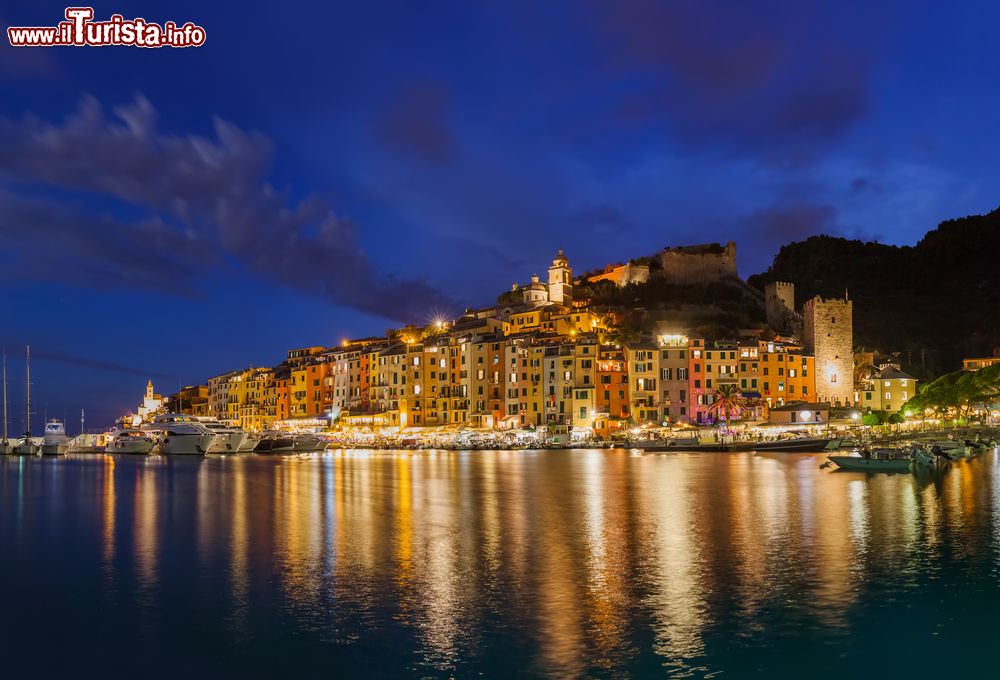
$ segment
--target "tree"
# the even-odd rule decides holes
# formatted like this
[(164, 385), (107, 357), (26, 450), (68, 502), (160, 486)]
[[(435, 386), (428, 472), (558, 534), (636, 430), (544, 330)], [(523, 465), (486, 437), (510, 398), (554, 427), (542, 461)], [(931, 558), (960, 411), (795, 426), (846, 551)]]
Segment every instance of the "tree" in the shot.
[(922, 386), (917, 395), (907, 401), (903, 408), (906, 412), (917, 413), (931, 411), (937, 416), (956, 415), (960, 417), (968, 417), (975, 408), (989, 408), (990, 404), (1000, 398), (1000, 365), (995, 365), (975, 371), (957, 371), (946, 374), (935, 380)]
[(738, 415), (746, 407), (746, 402), (738, 386), (734, 383), (725, 383), (718, 386), (715, 390), (714, 395), (715, 399), (709, 408), (709, 412), (713, 412), (725, 418), (727, 425), (730, 423), (732, 415)]

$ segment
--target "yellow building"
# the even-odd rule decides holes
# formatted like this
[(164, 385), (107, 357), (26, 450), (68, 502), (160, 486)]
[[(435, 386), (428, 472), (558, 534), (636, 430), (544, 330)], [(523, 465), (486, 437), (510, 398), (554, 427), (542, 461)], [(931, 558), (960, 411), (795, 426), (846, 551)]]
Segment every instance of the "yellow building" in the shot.
[(661, 423), (658, 384), (658, 363), (659, 345), (652, 342), (639, 342), (626, 347), (625, 352), (628, 368), (632, 418), (637, 423)]
[(869, 380), (861, 394), (861, 407), (875, 411), (883, 411), (891, 413), (900, 411), (905, 402), (915, 395), (917, 390), (917, 379), (901, 370), (896, 365), (889, 365), (884, 367)]

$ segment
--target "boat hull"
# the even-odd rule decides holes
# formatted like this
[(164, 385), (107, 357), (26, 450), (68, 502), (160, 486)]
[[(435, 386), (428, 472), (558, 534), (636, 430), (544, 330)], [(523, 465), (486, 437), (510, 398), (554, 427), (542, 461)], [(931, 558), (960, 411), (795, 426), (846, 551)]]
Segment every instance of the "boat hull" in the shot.
[(243, 442), (236, 451), (239, 453), (247, 453), (254, 452), (256, 448), (261, 440), (259, 436), (247, 433)]
[(298, 437), (294, 442), (293, 450), (297, 452), (310, 452), (323, 450), (325, 445), (320, 438), (312, 436)]
[(52, 443), (46, 443), (42, 445), (41, 450), (42, 455), (64, 455), (68, 453), (69, 447), (69, 443), (68, 442)]
[(40, 446), (29, 439), (18, 444), (14, 449), (14, 455), (27, 455), (32, 456), (40, 454)]
[(907, 458), (891, 459), (864, 458), (856, 456), (829, 456), (828, 459), (836, 465), (840, 470), (863, 471), (896, 471), (898, 472), (909, 471), (911, 466), (911, 460)]
[(161, 452), (168, 455), (203, 455), (209, 452), (216, 440), (218, 436), (211, 434), (186, 434), (182, 435), (172, 434), (168, 434), (161, 442)]
[(138, 455), (148, 455), (152, 453), (155, 443), (150, 440), (134, 440), (136, 441), (118, 442), (113, 442), (106, 447), (106, 453), (112, 453)]

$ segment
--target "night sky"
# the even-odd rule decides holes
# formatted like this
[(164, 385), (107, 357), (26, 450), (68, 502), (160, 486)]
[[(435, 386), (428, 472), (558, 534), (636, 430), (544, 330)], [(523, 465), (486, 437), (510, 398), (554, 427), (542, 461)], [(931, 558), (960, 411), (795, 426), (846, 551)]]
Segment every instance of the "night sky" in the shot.
[[(72, 433), (83, 406), (91, 426), (103, 425), (137, 404), (149, 376), (164, 393), (230, 369), (278, 363), (288, 347), (327, 344), (492, 301), (498, 293), (542, 270), (561, 246), (577, 271), (654, 252), (667, 245), (737, 240), (743, 276), (765, 269), (780, 244), (819, 232), (910, 245), (941, 220), (997, 208), (1000, 59), (995, 32), (1000, 9), (987, 3), (551, 1), (537, 2), (107, 3), (94, 5), (98, 20), (115, 13), (157, 21), (193, 21), (208, 30), (203, 48), (143, 50), (132, 47), (19, 49), (0, 43), (0, 338), (7, 348), (14, 430), (23, 412), (23, 345), (32, 343), (34, 412), (68, 418)], [(65, 3), (7, 3), (0, 10), (1, 25), (56, 25)]]

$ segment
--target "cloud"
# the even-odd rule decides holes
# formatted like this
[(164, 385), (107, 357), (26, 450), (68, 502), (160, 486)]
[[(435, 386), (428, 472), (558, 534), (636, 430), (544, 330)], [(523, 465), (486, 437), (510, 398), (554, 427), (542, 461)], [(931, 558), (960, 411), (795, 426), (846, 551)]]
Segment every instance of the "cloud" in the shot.
[[(869, 110), (872, 42), (869, 17), (853, 16), (838, 5), (835, 13), (825, 14), (813, 4), (782, 0), (761, 3), (637, 0), (589, 0), (591, 30), (607, 54), (609, 78), (618, 82), (620, 121), (628, 123), (662, 124), (674, 132), (679, 143), (753, 153), (775, 160), (798, 162), (809, 158), (850, 129)], [(831, 31), (851, 39), (830, 41)]]
[[(115, 362), (106, 361), (64, 352), (53, 348), (31, 344), (31, 357), (33, 361), (56, 363), (106, 372), (112, 372), (127, 375), (133, 375), (154, 378), (160, 378), (169, 377), (160, 373), (152, 372), (147, 369), (128, 366)], [(14, 353), (10, 350), (16, 346), (19, 351), (24, 348), (22, 343), (5, 342), (3, 346), (7, 349), (7, 360), (9, 365), (13, 362)]]
[(781, 246), (796, 241), (800, 241), (817, 234), (837, 235), (837, 210), (831, 205), (823, 203), (795, 202), (781, 203), (779, 202), (754, 211), (744, 218), (740, 231), (748, 237), (742, 242), (747, 246), (741, 250), (741, 260), (757, 263), (769, 261)]
[[(120, 266), (122, 280), (173, 293), (179, 279), (197, 285), (197, 274), (210, 262), (231, 257), (250, 272), (303, 292), (323, 296), (332, 302), (396, 320), (411, 320), (430, 307), (453, 308), (458, 305), (423, 281), (404, 280), (379, 272), (359, 245), (354, 223), (339, 217), (316, 196), (293, 202), (287, 193), (276, 190), (267, 180), (273, 148), (268, 139), (216, 118), (213, 137), (168, 135), (159, 131), (156, 112), (147, 100), (139, 96), (133, 103), (116, 109), (110, 120), (97, 100), (89, 98), (59, 126), (30, 117), (20, 120), (0, 119), (0, 174), (22, 194), (26, 188), (82, 193), (86, 199), (122, 203), (125, 212), (144, 211), (146, 215), (133, 221), (81, 214), (83, 209), (70, 207), (62, 196), (47, 196), (46, 206), (12, 192), (0, 197), (0, 235), (27, 251), (47, 243), (63, 259), (81, 250), (89, 257), (79, 271), (64, 270), (62, 274), (91, 284), (96, 274)], [(19, 224), (41, 226), (17, 235)]]
[(455, 160), (457, 143), (448, 124), (449, 94), (443, 86), (433, 83), (412, 83), (396, 93), (389, 105), (378, 120), (376, 132), (380, 140), (389, 147), (418, 160), (434, 163), (445, 163)]
[(106, 216), (92, 216), (78, 208), (19, 195), (0, 188), (0, 244), (34, 255), (14, 259), (5, 274), (19, 279), (58, 280), (97, 288), (118, 289), (122, 287), (161, 292), (166, 285), (175, 293), (190, 297), (198, 296), (196, 281), (199, 267), (212, 264), (200, 239), (194, 235), (180, 232), (156, 217), (133, 223), (125, 223)]

